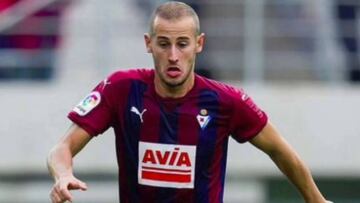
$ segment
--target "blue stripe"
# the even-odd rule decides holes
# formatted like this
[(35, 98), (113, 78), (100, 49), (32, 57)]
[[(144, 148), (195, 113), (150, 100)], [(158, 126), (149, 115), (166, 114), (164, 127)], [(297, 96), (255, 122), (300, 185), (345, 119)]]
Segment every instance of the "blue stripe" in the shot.
[(221, 189), (221, 193), (219, 197), (219, 201), (217, 202), (223, 202), (224, 187), (225, 181), (226, 168), (227, 162), (228, 143), (229, 137), (227, 137), (223, 144), (222, 148), (223, 152), (221, 153), (223, 153), (221, 161), (221, 172), (220, 177), (222, 178), (221, 183), (222, 188)]
[(138, 144), (140, 136), (140, 131), (141, 123), (140, 116), (131, 111), (131, 107), (135, 107), (141, 112), (143, 109), (143, 98), (144, 94), (147, 89), (147, 85), (139, 81), (132, 81), (131, 87), (128, 97), (127, 105), (125, 109), (124, 116), (125, 129), (124, 130), (125, 154), (120, 154), (125, 160), (126, 165), (125, 166), (128, 188), (130, 188), (130, 195), (129, 199), (139, 203), (140, 197), (137, 185), (138, 183), (137, 171), (138, 169)]
[(196, 202), (202, 202), (206, 203), (209, 202), (209, 187), (211, 176), (208, 169), (209, 169), (213, 159), (215, 147), (217, 136), (217, 120), (219, 112), (219, 99), (217, 93), (213, 91), (209, 90), (203, 90), (199, 96), (199, 102), (198, 104), (199, 110), (206, 109), (211, 119), (207, 126), (203, 129), (199, 128), (199, 136), (200, 134), (196, 155), (196, 177), (195, 181), (196, 197)]
[[(178, 131), (179, 109), (177, 106), (172, 113), (165, 110), (166, 107), (161, 104), (160, 109), (160, 132), (159, 143), (168, 144), (178, 144)], [(157, 202), (161, 202), (166, 203), (174, 202), (176, 198), (176, 193), (178, 189), (172, 188), (161, 188), (158, 192), (158, 197)]]
[(160, 108), (161, 113), (160, 118), (160, 133), (159, 142), (165, 144), (177, 144), (178, 140), (178, 125), (179, 111), (178, 113), (179, 108), (177, 107), (175, 108), (173, 112), (168, 112), (166, 111), (164, 106), (162, 104)]

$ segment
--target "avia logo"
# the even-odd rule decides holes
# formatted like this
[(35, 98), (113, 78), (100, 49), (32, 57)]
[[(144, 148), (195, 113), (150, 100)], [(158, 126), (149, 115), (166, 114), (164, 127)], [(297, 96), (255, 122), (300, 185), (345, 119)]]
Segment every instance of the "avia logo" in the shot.
[(138, 176), (139, 184), (155, 186), (161, 187), (184, 188), (193, 188), (194, 186), (195, 163), (196, 147), (194, 146), (182, 145), (164, 144), (160, 144), (144, 142), (139, 142), (139, 159)]
[(165, 165), (174, 166), (172, 165), (181, 166), (185, 166), (190, 167), (191, 165), (189, 154), (186, 152), (180, 152), (179, 154), (179, 147), (175, 147), (173, 151), (167, 151), (163, 152), (159, 150), (154, 151), (150, 149), (147, 149), (144, 154), (144, 156), (142, 162), (145, 163), (157, 164), (161, 165)]
[(135, 113), (135, 114), (139, 115), (139, 117), (142, 124), (143, 122), (143, 115), (147, 110), (148, 109), (144, 109), (140, 114), (140, 112), (136, 107), (132, 106), (131, 108), (131, 112)]

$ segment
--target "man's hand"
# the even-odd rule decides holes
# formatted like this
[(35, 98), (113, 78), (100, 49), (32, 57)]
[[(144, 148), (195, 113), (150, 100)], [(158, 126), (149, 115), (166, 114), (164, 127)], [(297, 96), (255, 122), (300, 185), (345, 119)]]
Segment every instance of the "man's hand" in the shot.
[(87, 190), (87, 185), (73, 176), (66, 176), (68, 177), (63, 177), (58, 179), (53, 186), (51, 191), (50, 196), (52, 203), (62, 203), (68, 201), (72, 202), (73, 201), (73, 197), (71, 193), (70, 194), (70, 190), (77, 190), (79, 189), (84, 191)]
[(55, 182), (50, 193), (50, 197), (53, 203), (62, 203), (68, 201), (72, 202), (73, 198), (69, 190), (87, 190), (87, 185), (73, 176), (72, 164), (73, 158), (92, 138), (85, 130), (75, 124), (73, 124), (64, 136), (52, 149), (49, 153), (47, 160), (47, 164), (50, 174), (54, 178)]

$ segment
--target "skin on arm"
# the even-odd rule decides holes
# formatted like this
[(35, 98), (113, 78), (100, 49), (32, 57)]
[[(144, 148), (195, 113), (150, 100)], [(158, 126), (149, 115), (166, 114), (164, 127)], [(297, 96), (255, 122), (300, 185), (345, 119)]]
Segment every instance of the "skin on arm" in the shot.
[(50, 193), (50, 197), (53, 203), (59, 203), (67, 201), (67, 200), (72, 202), (73, 198), (69, 190), (74, 190), (78, 189), (82, 190), (86, 190), (87, 188), (86, 184), (74, 177), (73, 173), (72, 160), (75, 155), (91, 140), (91, 136), (83, 129), (75, 124), (73, 124), (66, 133), (57, 144), (53, 147), (48, 156), (47, 161), (48, 170), (54, 179), (55, 182)]
[(305, 164), (294, 150), (278, 132), (272, 124), (268, 122), (262, 131), (250, 141), (252, 144), (270, 156), (270, 157), (277, 166), (288, 178), (296, 187), (302, 195), (306, 203), (325, 203), (326, 201), (320, 192), (315, 183), (309, 170)]

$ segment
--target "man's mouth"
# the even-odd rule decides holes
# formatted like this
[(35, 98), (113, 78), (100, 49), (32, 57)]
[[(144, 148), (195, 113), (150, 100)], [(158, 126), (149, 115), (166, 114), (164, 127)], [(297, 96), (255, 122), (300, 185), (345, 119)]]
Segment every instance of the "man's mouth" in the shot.
[(181, 72), (180, 68), (176, 67), (168, 67), (166, 73), (168, 77), (175, 78), (181, 75), (182, 72)]

